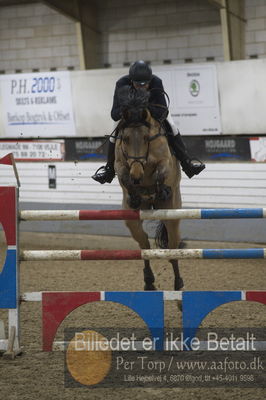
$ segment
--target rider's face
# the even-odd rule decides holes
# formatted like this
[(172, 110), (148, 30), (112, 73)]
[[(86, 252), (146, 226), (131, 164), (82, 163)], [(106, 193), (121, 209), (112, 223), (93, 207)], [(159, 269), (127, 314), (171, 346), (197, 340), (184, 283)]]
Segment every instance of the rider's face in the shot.
[(142, 85), (137, 82), (133, 82), (133, 85), (135, 89), (140, 89), (138, 88), (146, 89), (146, 91), (149, 87), (149, 83), (147, 83), (144, 85)]

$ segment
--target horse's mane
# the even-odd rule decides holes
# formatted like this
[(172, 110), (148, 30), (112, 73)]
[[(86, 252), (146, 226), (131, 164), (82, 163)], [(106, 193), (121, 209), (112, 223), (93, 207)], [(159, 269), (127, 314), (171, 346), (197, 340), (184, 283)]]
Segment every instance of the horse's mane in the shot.
[(141, 88), (135, 89), (130, 86), (129, 85), (121, 87), (118, 91), (118, 93), (119, 103), (122, 109), (126, 108), (129, 109), (133, 108), (142, 109), (147, 108), (149, 100), (150, 92), (145, 89)]
[(141, 88), (135, 89), (130, 86), (122, 86), (118, 91), (118, 97), (123, 117), (128, 124), (137, 123), (144, 123), (146, 114), (145, 110), (148, 108), (150, 92), (145, 89)]

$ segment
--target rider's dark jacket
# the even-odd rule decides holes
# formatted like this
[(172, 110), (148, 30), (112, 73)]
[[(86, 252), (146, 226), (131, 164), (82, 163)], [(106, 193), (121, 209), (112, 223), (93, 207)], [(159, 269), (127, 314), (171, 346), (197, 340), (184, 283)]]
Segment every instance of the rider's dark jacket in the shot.
[[(168, 113), (167, 108), (162, 81), (160, 78), (155, 75), (152, 75), (152, 78), (149, 84), (150, 97), (149, 98), (149, 104), (148, 108), (153, 118), (159, 121), (166, 118)], [(132, 82), (129, 77), (129, 74), (120, 78), (116, 83), (116, 85), (113, 100), (113, 104), (111, 112), (111, 116), (114, 121), (117, 121), (121, 119), (121, 108), (119, 102), (118, 91), (121, 87), (126, 86), (132, 86)]]

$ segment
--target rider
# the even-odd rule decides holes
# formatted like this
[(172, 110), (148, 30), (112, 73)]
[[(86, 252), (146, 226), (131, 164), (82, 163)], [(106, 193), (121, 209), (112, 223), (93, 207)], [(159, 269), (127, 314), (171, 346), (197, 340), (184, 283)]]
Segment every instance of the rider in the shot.
[[(163, 122), (166, 128), (168, 143), (174, 154), (179, 161), (184, 171), (189, 178), (199, 174), (206, 166), (198, 160), (194, 160), (189, 156), (180, 134), (177, 128), (174, 124), (169, 115), (167, 119), (168, 111), (162, 82), (160, 78), (152, 74), (152, 69), (148, 64), (141, 60), (132, 64), (129, 70), (129, 74), (120, 78), (116, 84), (111, 113), (111, 116), (114, 121), (118, 121), (122, 118), (122, 113), (119, 101), (118, 92), (121, 87), (130, 86), (134, 89), (143, 88), (150, 91), (149, 104), (148, 108), (153, 118), (160, 122)], [(100, 167), (92, 177), (93, 179), (102, 184), (107, 183), (105, 182), (111, 183), (115, 175), (114, 165), (115, 157), (115, 137), (111, 136), (109, 142), (106, 166)]]

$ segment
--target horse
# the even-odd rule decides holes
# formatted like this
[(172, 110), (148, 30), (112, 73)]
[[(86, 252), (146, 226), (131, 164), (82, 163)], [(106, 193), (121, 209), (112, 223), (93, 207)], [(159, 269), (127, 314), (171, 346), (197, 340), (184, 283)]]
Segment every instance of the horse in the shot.
[[(162, 123), (154, 119), (148, 109), (149, 92), (144, 89), (133, 90), (127, 87), (121, 90), (119, 96), (122, 113), (122, 118), (118, 124), (115, 149), (115, 170), (123, 193), (122, 208), (127, 209), (176, 209), (181, 208), (181, 201), (180, 186), (181, 174), (179, 162), (171, 152), (168, 143), (165, 129)], [(179, 220), (160, 221), (156, 231), (155, 240), (157, 247), (174, 249), (178, 248), (180, 243)], [(126, 220), (125, 223), (133, 238), (139, 245), (140, 249), (150, 249), (150, 244), (147, 233), (144, 231), (141, 220)], [(144, 260), (144, 290), (156, 290), (154, 275), (149, 260)], [(169, 260), (172, 265), (174, 273), (174, 290), (180, 290), (183, 286), (183, 281), (179, 272), (178, 260)]]

